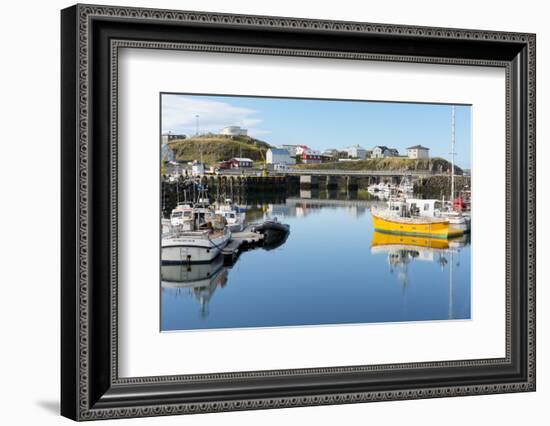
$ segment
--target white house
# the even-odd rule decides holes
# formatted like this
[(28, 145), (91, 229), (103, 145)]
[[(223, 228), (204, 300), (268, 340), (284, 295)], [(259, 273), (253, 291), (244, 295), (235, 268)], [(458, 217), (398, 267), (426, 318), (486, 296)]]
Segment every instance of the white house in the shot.
[(242, 128), (239, 126), (228, 126), (221, 129), (220, 132), (221, 135), (230, 136), (246, 136), (247, 134), (247, 129)]
[(366, 150), (362, 147), (359, 145), (355, 145), (348, 147), (344, 148), (344, 151), (348, 153), (348, 157), (353, 158), (361, 159), (362, 160), (366, 158)]
[(399, 155), (397, 149), (393, 148), (389, 148), (385, 146), (376, 146), (372, 149), (372, 153), (371, 158), (379, 158), (396, 157)]
[(295, 158), (291, 158), (289, 151), (285, 149), (275, 148), (269, 148), (266, 154), (266, 162), (269, 164), (282, 164), (286, 165), (295, 164), (296, 162)]
[(422, 145), (417, 145), (406, 148), (408, 158), (414, 159), (423, 158), (429, 158), (429, 148), (421, 146)]

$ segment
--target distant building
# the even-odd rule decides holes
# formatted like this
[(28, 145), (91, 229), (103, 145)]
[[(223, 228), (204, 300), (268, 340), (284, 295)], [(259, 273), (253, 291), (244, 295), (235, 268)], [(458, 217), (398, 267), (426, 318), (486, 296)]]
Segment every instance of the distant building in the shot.
[(278, 147), (281, 149), (286, 149), (291, 157), (295, 157), (298, 155), (297, 152), (299, 145), (296, 145), (284, 144)]
[(300, 155), (301, 162), (305, 164), (315, 164), (320, 163), (322, 162), (321, 155), (319, 151), (312, 150), (310, 149), (306, 149), (305, 151), (304, 149)]
[(229, 126), (225, 127), (220, 130), (220, 134), (226, 136), (246, 136), (247, 134), (247, 129), (242, 128), (239, 126)]
[(186, 139), (187, 136), (184, 134), (174, 134), (170, 132), (163, 134), (162, 135), (161, 142), (162, 144), (166, 144), (174, 140), (182, 139)]
[(228, 169), (232, 168), (232, 164), (231, 160), (227, 160), (225, 161), (221, 161), (219, 164), (219, 168), (222, 169)]
[(424, 147), (420, 145), (417, 145), (406, 148), (408, 158), (414, 159), (423, 158), (429, 158), (429, 148)]
[(174, 161), (174, 153), (172, 149), (166, 144), (162, 144), (161, 149), (161, 160), (164, 161), (168, 162), (170, 161)]
[(253, 165), (253, 160), (248, 158), (244, 158), (238, 157), (237, 158), (233, 158), (229, 161), (231, 169), (232, 168), (251, 168)]
[(336, 149), (326, 149), (322, 152), (322, 156), (326, 157), (337, 158), (338, 156), (338, 150)]
[(269, 148), (266, 154), (266, 162), (269, 164), (282, 164), (286, 165), (295, 164), (296, 162), (295, 158), (291, 157), (289, 151), (285, 149), (275, 148)]
[(284, 171), (288, 169), (288, 166), (286, 164), (282, 164), (278, 163), (277, 164), (273, 164), (273, 170), (276, 171)]
[(361, 159), (362, 160), (366, 158), (366, 151), (364, 148), (359, 145), (355, 145), (348, 147), (344, 148), (344, 151), (348, 153), (348, 157), (353, 158)]
[(298, 145), (296, 149), (296, 155), (300, 155), (301, 156), (304, 152), (308, 151), (312, 151), (311, 150), (307, 145)]
[(396, 157), (399, 155), (398, 150), (394, 148), (389, 148), (385, 146), (376, 146), (372, 149), (372, 153), (371, 158), (379, 158)]
[(338, 159), (338, 155), (336, 154), (337, 155), (330, 153), (326, 153), (326, 151), (323, 151), (320, 156), (321, 156), (321, 161), (324, 162), (333, 162), (337, 160)]

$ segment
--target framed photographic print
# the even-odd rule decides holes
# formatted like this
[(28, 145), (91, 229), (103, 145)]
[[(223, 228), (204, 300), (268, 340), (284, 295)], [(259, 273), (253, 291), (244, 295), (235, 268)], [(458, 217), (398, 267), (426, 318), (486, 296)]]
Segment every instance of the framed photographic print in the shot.
[(61, 414), (75, 420), (85, 420), (514, 392), (535, 391), (535, 38), (532, 34), (83, 5), (62, 10), (62, 331)]

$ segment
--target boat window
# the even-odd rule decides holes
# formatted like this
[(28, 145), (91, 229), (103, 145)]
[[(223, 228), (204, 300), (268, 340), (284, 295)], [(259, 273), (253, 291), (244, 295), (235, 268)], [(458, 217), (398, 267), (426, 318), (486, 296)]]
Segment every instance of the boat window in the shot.
[(176, 217), (174, 218), (180, 217), (182, 216), (182, 212), (181, 211), (177, 211), (172, 213), (172, 217)]
[(424, 205), (424, 211), (428, 211), (429, 209), (429, 204), (427, 203), (425, 204)]
[(185, 211), (184, 213), (184, 217), (191, 217), (191, 211)]

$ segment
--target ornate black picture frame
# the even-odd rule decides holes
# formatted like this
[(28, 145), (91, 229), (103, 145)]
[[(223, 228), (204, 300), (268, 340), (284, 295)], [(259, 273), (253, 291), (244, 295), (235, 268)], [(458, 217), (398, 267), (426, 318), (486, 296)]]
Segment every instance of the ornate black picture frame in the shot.
[[(62, 339), (61, 414), (75, 420), (84, 420), (256, 409), (528, 391), (535, 391), (535, 34), (314, 20), (85, 5), (77, 5), (61, 11), (62, 41), (62, 144), (62, 267), (61, 300)], [(313, 369), (264, 371), (202, 375), (125, 378), (118, 377), (117, 338), (117, 184), (117, 52), (120, 47), (209, 51), (332, 58), (503, 67), (506, 71), (507, 144), (506, 185), (507, 206), (506, 235), (506, 354), (505, 358), (421, 363), (354, 366), (329, 366)]]

